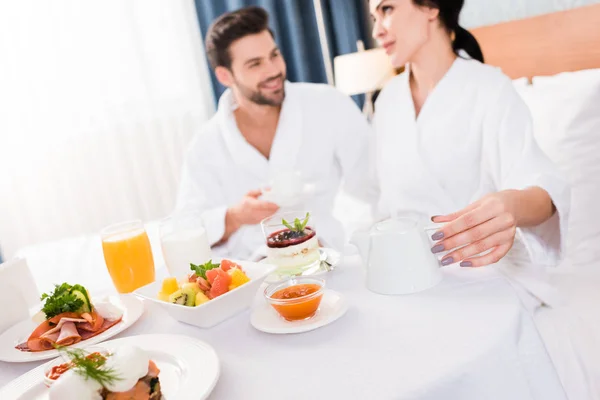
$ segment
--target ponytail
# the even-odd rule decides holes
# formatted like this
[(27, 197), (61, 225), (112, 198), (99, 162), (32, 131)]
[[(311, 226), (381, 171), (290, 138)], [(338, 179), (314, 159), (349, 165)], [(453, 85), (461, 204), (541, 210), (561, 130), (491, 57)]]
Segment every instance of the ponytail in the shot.
[(458, 24), (454, 30), (455, 36), (452, 45), (454, 52), (458, 55), (459, 50), (464, 50), (471, 58), (479, 61), (483, 64), (484, 59), (482, 51), (476, 39), (470, 32), (463, 28)]

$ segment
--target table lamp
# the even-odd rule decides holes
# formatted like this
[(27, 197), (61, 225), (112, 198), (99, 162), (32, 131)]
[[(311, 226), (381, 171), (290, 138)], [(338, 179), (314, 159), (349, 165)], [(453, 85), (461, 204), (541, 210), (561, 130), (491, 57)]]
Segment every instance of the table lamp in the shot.
[(384, 49), (380, 48), (365, 50), (362, 41), (357, 42), (358, 52), (342, 55), (334, 58), (335, 84), (336, 88), (347, 95), (366, 94), (365, 101), (363, 108), (363, 113), (371, 120), (374, 111), (373, 100), (373, 93), (380, 89), (395, 75), (395, 71)]

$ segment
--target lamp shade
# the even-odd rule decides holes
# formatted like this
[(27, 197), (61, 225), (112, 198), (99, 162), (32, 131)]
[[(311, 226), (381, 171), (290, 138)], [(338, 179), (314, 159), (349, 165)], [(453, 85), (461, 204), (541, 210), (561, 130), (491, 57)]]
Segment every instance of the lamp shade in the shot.
[(335, 85), (339, 90), (348, 95), (353, 95), (371, 92), (382, 88), (388, 80), (395, 76), (395, 71), (384, 49), (380, 48), (346, 54), (334, 58)]

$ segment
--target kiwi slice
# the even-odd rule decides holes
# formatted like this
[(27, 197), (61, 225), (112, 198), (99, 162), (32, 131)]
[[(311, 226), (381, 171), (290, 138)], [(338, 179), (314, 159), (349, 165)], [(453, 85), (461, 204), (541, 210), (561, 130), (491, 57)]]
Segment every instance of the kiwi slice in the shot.
[(171, 303), (193, 307), (195, 303), (196, 294), (193, 289), (188, 287), (189, 288), (184, 288), (175, 292), (169, 296), (169, 300)]
[(192, 288), (182, 288), (182, 293), (187, 296), (186, 298), (185, 305), (187, 306), (194, 307), (195, 305), (196, 291)]
[(185, 305), (187, 301), (187, 294), (184, 294), (182, 290), (177, 290), (169, 296), (169, 302), (174, 304)]

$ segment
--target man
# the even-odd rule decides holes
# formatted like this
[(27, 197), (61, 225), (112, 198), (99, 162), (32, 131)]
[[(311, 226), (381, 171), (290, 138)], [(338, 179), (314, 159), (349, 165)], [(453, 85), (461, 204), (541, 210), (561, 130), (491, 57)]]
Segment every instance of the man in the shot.
[(343, 177), (347, 192), (369, 200), (376, 195), (364, 189), (369, 185), (367, 152), (370, 130), (368, 123), (351, 99), (327, 85), (286, 82), (286, 63), (268, 27), (268, 14), (260, 7), (249, 7), (220, 16), (210, 27), (206, 39), (206, 51), (217, 78), (228, 89), (220, 98), (217, 113), (194, 139), (186, 157), (177, 205), (178, 211), (201, 210), (210, 242), (217, 254), (244, 259), (253, 258), (265, 242), (259, 222), (279, 211), (279, 205), (262, 198), (265, 189), (275, 181), (295, 178), (299, 172), (304, 182), (314, 185), (313, 195), (294, 205), (296, 210), (312, 212), (321, 243), (340, 248), (345, 240), (341, 223), (332, 216), (333, 204)]

